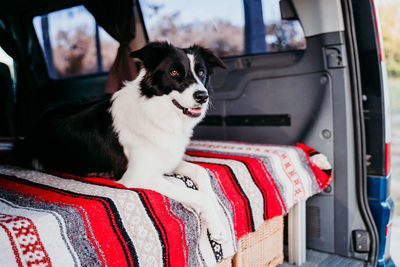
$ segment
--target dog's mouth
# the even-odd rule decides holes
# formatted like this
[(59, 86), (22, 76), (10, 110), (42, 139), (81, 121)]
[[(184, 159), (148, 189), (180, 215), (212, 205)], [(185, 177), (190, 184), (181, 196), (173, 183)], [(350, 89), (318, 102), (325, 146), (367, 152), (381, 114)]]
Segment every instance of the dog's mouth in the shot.
[(201, 116), (202, 110), (202, 106), (198, 106), (189, 108), (183, 107), (179, 102), (174, 99), (173, 98), (172, 102), (178, 109), (182, 110), (183, 114), (187, 115), (188, 116), (193, 118), (197, 118), (197, 117)]

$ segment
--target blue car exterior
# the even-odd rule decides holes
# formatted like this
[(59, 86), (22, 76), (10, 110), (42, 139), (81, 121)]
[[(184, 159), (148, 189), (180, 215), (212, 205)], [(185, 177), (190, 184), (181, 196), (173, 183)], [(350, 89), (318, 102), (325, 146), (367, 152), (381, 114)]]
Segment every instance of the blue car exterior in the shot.
[(391, 173), (387, 176), (368, 176), (368, 200), (371, 211), (375, 221), (379, 236), (379, 250), (378, 257), (377, 266), (384, 267), (395, 266), (395, 265), (390, 256), (389, 250), (390, 246), (391, 217), (394, 207), (394, 203), (390, 195), (390, 187)]

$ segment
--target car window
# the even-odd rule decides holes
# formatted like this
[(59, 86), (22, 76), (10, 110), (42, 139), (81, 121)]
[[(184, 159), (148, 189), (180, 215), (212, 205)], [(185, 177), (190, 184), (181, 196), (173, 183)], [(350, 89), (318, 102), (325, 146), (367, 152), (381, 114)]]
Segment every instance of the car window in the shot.
[[(298, 20), (282, 20), (279, 5), (279, 0), (263, 0), (258, 2), (258, 6), (248, 6), (245, 10), (243, 0), (234, 0), (224, 1), (206, 0), (200, 1), (188, 0), (184, 1), (178, 0), (140, 0), (141, 9), (150, 41), (161, 40), (166, 40), (180, 47), (187, 47), (195, 43), (200, 44), (211, 49), (221, 57), (236, 56), (248, 54), (253, 54), (305, 49), (306, 45), (304, 33)], [(246, 1), (249, 3), (258, 1)], [(253, 27), (253, 31), (248, 29)]]
[(64, 9), (34, 17), (33, 22), (34, 28), (45, 58), (50, 77), (54, 79), (73, 76), (107, 72), (110, 68), (115, 58), (119, 43), (115, 40), (97, 24), (94, 18), (84, 6), (77, 6), (70, 8)]
[(11, 77), (14, 78), (14, 62), (13, 58), (12, 58), (3, 50), (1, 46), (0, 47), (0, 62), (6, 64), (10, 70)]

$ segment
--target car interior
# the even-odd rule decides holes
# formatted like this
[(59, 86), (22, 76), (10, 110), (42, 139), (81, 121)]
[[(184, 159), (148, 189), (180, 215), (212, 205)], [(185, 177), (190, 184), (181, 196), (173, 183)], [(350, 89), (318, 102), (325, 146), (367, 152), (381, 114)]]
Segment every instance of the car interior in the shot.
[[(173, 43), (190, 46), (193, 41), (208, 45), (219, 44), (212, 47), (227, 65), (227, 69), (218, 69), (213, 76), (211, 97), (212, 105), (205, 119), (195, 129), (193, 139), (234, 141), (269, 144), (293, 145), (299, 142), (306, 144), (326, 155), (333, 167), (334, 178), (332, 183), (321, 193), (306, 201), (306, 219), (307, 261), (305, 266), (361, 266), (377, 257), (377, 236), (372, 218), (366, 203), (365, 181), (366, 161), (361, 130), (362, 94), (357, 88), (355, 56), (356, 45), (352, 42), (351, 27), (352, 19), (349, 15), (356, 6), (340, 0), (301, 0), (263, 1), (265, 14), (272, 14), (268, 7), (278, 12), (279, 18), (272, 28), (265, 28), (274, 34), (267, 47), (260, 46), (243, 33), (244, 21), (257, 27), (257, 17), (252, 19), (244, 16), (239, 24), (232, 18), (227, 27), (221, 29), (222, 22), (212, 18), (216, 34), (223, 37), (212, 43), (213, 35), (204, 36), (197, 34), (196, 22), (205, 30), (207, 23), (184, 12), (191, 12), (189, 7), (184, 8), (175, 1), (133, 1), (133, 20), (126, 25), (119, 21), (113, 23), (126, 30), (124, 34), (103, 26), (111, 22), (107, 21), (118, 17), (113, 12), (126, 9), (126, 1), (118, 1), (113, 8), (97, 8), (102, 4), (106, 7), (112, 6), (112, 1), (90, 1), (42, 0), (38, 1), (16, 0), (0, 12), (0, 45), (14, 60), (15, 70), (11, 71), (6, 65), (0, 65), (0, 137), (26, 136), (43, 112), (55, 107), (67, 105), (72, 112), (104, 98), (119, 89), (123, 79), (133, 79), (138, 70), (134, 62), (127, 62), (123, 55), (159, 38), (166, 38)], [(77, 42), (71, 45), (71, 34), (62, 28), (85, 19), (77, 14), (93, 12), (95, 19), (87, 27), (76, 30)], [(242, 1), (234, 1), (230, 10), (233, 17), (237, 8), (243, 13)], [(368, 243), (362, 243), (354, 233), (369, 233)], [(211, 8), (206, 6), (210, 1), (202, 3), (192, 3), (195, 10)], [(92, 48), (83, 48), (88, 37), (84, 33), (92, 34)], [(235, 40), (235, 26), (241, 24), (240, 41)], [(94, 55), (92, 61), (78, 58), (85, 53)], [(194, 30), (178, 28), (179, 23)], [(183, 39), (184, 33), (197, 37)], [(371, 150), (375, 144), (370, 143), (366, 149)], [(56, 19), (62, 20), (61, 26), (56, 25)], [(91, 65), (87, 69), (79, 64)], [(380, 164), (374, 161), (371, 168)], [(281, 266), (292, 266), (286, 262)], [(75, 22), (68, 22), (68, 16)], [(107, 11), (112, 15), (107, 19)], [(284, 42), (291, 39), (290, 45)], [(127, 16), (122, 12), (119, 17)], [(210, 12), (211, 17), (217, 12)], [(113, 32), (112, 37), (106, 32)]]

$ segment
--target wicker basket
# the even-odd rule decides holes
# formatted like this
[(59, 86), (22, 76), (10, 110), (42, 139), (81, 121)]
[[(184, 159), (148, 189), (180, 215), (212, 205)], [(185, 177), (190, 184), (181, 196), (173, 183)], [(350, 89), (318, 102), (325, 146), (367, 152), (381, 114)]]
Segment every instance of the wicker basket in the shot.
[(272, 266), (276, 266), (283, 262), (284, 257), (283, 252), (283, 233), (284, 229), (283, 216), (279, 216), (272, 219), (268, 220), (259, 228), (255, 232), (251, 233), (246, 236), (241, 238), (238, 243), (238, 251), (234, 256), (226, 259), (217, 264), (217, 267), (229, 267)]

